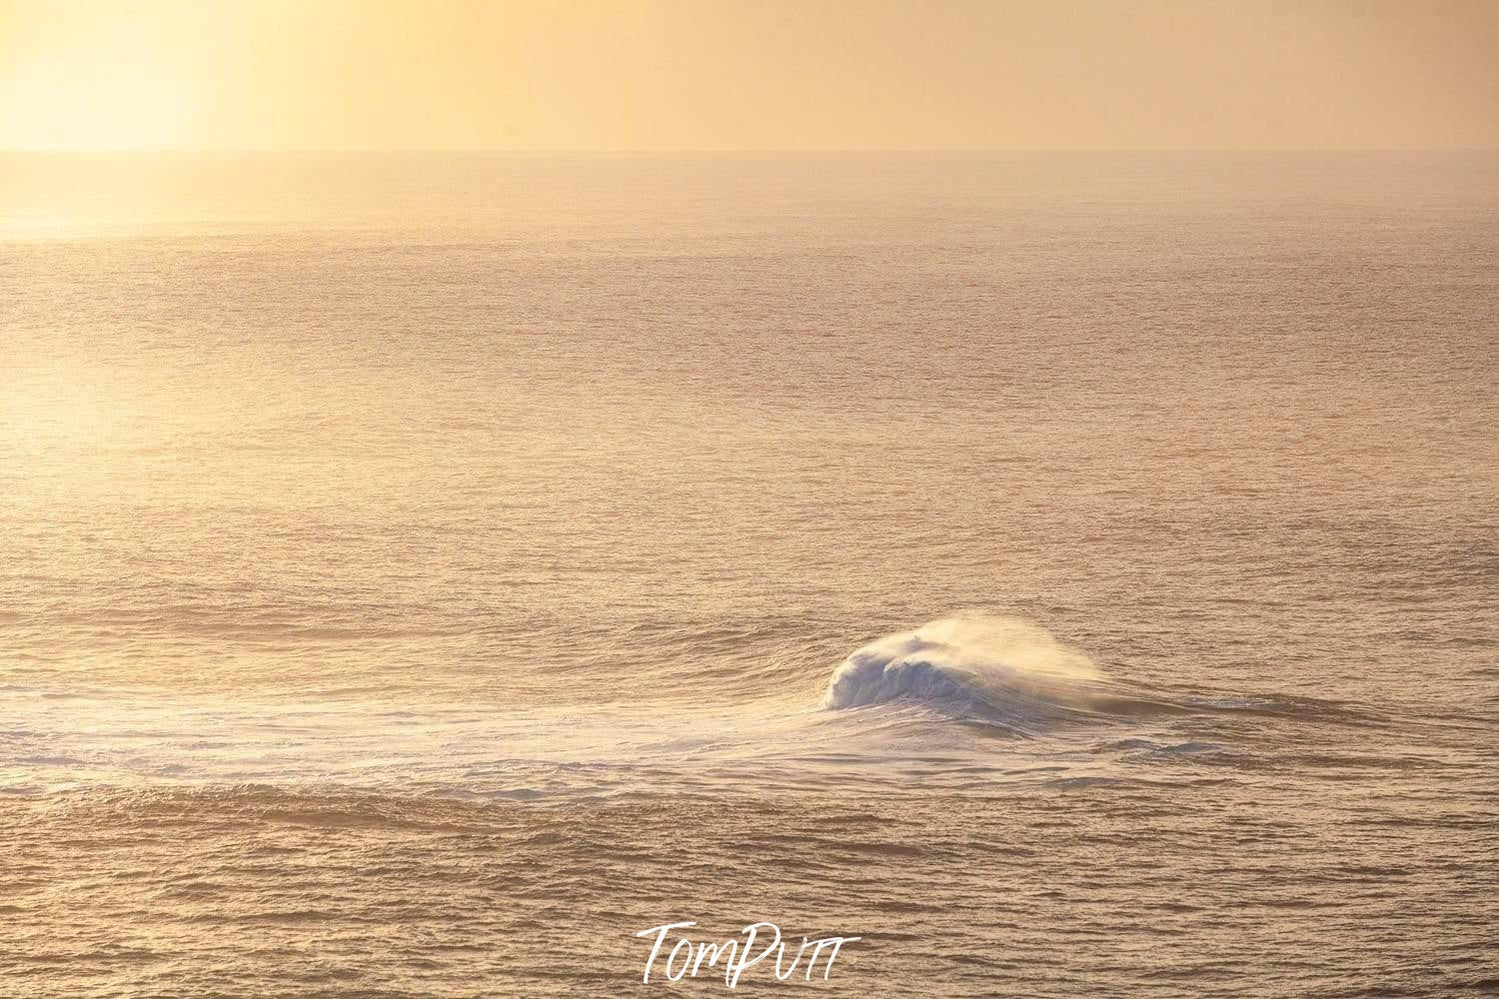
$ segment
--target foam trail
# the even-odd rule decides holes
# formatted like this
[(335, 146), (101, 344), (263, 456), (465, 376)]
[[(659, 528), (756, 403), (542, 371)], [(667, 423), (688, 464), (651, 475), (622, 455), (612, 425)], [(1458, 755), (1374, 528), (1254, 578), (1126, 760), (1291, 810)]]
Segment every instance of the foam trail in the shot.
[(940, 619), (915, 630), (880, 638), (849, 655), (833, 672), (824, 696), (825, 708), (844, 709), (901, 699), (912, 700), (1022, 725), (1057, 716), (1087, 712), (1103, 698), (1098, 670), (1086, 655), (1062, 645), (1045, 630), (1018, 619), (981, 615)]

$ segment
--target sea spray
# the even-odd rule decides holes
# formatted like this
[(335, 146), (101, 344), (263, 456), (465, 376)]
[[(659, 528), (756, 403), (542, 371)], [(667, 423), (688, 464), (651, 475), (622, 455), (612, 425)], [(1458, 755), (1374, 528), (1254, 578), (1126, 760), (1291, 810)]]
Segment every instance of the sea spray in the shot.
[(1053, 713), (1085, 710), (1099, 697), (1101, 676), (1088, 656), (1065, 646), (1040, 627), (1018, 619), (978, 614), (939, 619), (912, 631), (886, 636), (853, 652), (833, 671), (824, 696), (824, 707), (844, 710), (903, 698), (1025, 721), (1039, 721)]

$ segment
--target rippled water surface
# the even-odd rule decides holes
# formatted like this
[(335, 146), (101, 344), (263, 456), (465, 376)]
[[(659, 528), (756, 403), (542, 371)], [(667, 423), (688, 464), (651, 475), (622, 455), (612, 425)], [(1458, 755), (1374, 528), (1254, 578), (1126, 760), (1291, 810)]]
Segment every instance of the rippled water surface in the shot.
[(764, 918), (793, 936), (858, 935), (825, 983), (746, 971), (740, 991), (953, 996), (1472, 996), (1499, 989), (1499, 636), (1495, 426), (1499, 402), (1499, 161), (1492, 155), (495, 156), (0, 157), (0, 995), (21, 997), (538, 996), (719, 993), (722, 976), (642, 985), (646, 927), (687, 919), (718, 940)]

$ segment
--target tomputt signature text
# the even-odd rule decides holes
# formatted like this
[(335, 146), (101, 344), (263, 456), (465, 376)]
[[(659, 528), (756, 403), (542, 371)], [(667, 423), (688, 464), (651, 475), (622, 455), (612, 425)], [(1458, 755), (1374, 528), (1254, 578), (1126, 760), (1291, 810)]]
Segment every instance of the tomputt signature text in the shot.
[[(801, 946), (793, 953), (788, 944), (783, 943), (780, 927), (772, 922), (755, 922), (744, 927), (740, 932), (741, 939), (732, 939), (719, 942), (695, 942), (681, 935), (670, 949), (666, 947), (667, 936), (673, 931), (695, 926), (695, 922), (686, 921), (659, 925), (637, 932), (636, 937), (653, 937), (650, 953), (646, 960), (643, 981), (651, 983), (653, 970), (673, 982), (705, 972), (712, 974), (722, 971), (727, 988), (735, 989), (743, 973), (775, 954), (774, 973), (777, 980), (786, 981), (794, 974), (805, 955), (804, 978), (810, 982), (821, 958), (822, 980), (828, 980), (841, 947), (862, 939), (858, 936), (838, 936), (815, 939), (802, 938)], [(789, 955), (792, 963), (783, 965)]]

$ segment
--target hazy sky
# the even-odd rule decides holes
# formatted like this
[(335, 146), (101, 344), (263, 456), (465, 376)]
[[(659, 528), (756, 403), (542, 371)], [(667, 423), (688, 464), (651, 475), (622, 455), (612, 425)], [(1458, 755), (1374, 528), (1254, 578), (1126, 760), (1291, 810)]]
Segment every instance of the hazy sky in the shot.
[(0, 147), (337, 147), (574, 149), (1245, 147), (1499, 146), (1499, 0), (1286, 0), (1275, 2), (1018, 0), (1014, 2), (845, 0), (627, 0), (0, 0)]

